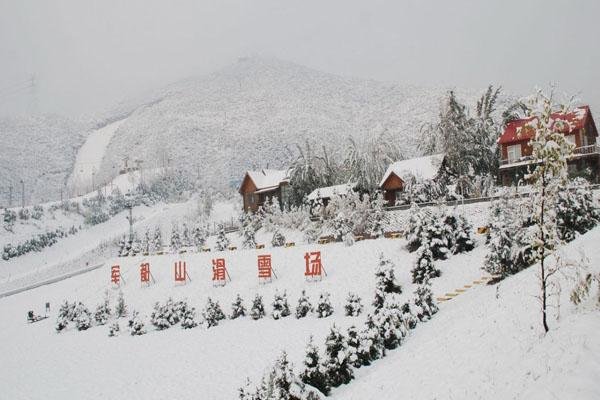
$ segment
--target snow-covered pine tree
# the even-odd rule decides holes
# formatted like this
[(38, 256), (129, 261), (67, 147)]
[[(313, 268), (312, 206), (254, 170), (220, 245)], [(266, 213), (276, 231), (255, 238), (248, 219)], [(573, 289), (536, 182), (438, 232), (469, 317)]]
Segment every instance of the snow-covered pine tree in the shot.
[(243, 300), (239, 294), (238, 293), (235, 300), (232, 304), (232, 309), (230, 319), (236, 319), (240, 317), (244, 317), (246, 314), (246, 310), (243, 303)]
[(309, 313), (313, 311), (313, 308), (311, 302), (310, 304), (310, 300), (306, 294), (305, 290), (302, 290), (301, 296), (299, 297), (297, 305), (295, 314), (297, 319), (306, 317)]
[(344, 307), (346, 316), (351, 316), (355, 317), (360, 315), (363, 309), (362, 300), (357, 294), (350, 292), (346, 299), (346, 303)]
[(401, 308), (402, 312), (402, 318), (404, 322), (406, 329), (409, 330), (416, 328), (418, 321), (418, 319), (414, 314), (410, 306), (410, 304), (411, 303), (405, 302)]
[(256, 387), (253, 390), (251, 382), (249, 378), (246, 378), (245, 385), (239, 388), (238, 389), (238, 399), (241, 400), (259, 400), (255, 395), (256, 391)]
[(222, 251), (226, 250), (229, 246), (230, 242), (226, 235), (224, 226), (225, 225), (221, 224), (218, 227), (218, 231), (216, 243), (216, 250), (218, 251)]
[(186, 304), (181, 311), (181, 327), (184, 329), (191, 329), (197, 327), (198, 323), (196, 319), (196, 311), (194, 307), (191, 307)]
[(172, 229), (171, 233), (170, 242), (171, 251), (173, 252), (177, 252), (182, 246), (181, 235), (180, 237), (179, 227), (177, 223), (173, 223), (172, 225)]
[(110, 309), (108, 292), (106, 291), (104, 301), (99, 305), (97, 307), (94, 314), (94, 319), (97, 325), (105, 325), (109, 319), (111, 315), (111, 311)]
[[(472, 226), (467, 219), (460, 215), (454, 209), (451, 218), (455, 225), (451, 227), (449, 234), (451, 242), (451, 250), (452, 254), (457, 254), (470, 251), (475, 247), (473, 236), (473, 230)], [(447, 222), (445, 226), (450, 226)]]
[(290, 315), (290, 311), (286, 293), (285, 290), (282, 295), (277, 291), (276, 291), (272, 305), (272, 316), (275, 320), (286, 317)]
[(528, 230), (521, 219), (514, 200), (512, 200), (507, 196), (502, 196), (499, 200), (493, 201), (490, 206), (488, 227), (489, 231), (486, 245), (488, 249), (484, 262), (484, 270), (493, 275), (499, 275), (503, 278), (518, 272), (530, 265), (530, 256), (531, 250), (530, 241), (528, 237)]
[(207, 301), (207, 304), (203, 313), (203, 317), (208, 329), (219, 324), (219, 321), (226, 319), (225, 315), (222, 310), (218, 302), (219, 301), (214, 301), (209, 297)]
[(352, 367), (352, 363), (350, 359), (350, 350), (348, 347), (347, 339), (343, 333), (334, 325), (331, 327), (325, 343), (325, 357), (323, 362), (323, 366), (328, 377), (329, 382), (332, 387), (337, 387), (343, 384), (349, 383), (354, 377)]
[(184, 221), (182, 228), (181, 241), (181, 245), (184, 247), (188, 247), (192, 245), (192, 239), (190, 230), (187, 224)]
[(274, 231), (271, 243), (273, 247), (280, 247), (284, 245), (286, 240), (285, 236), (283, 235), (278, 227), (276, 227)]
[(171, 323), (169, 321), (167, 317), (168, 311), (164, 305), (162, 305), (157, 301), (154, 306), (154, 310), (151, 314), (150, 321), (153, 326), (158, 330), (162, 330), (167, 329), (171, 327)]
[(134, 256), (139, 254), (141, 252), (142, 248), (142, 243), (136, 231), (134, 234), (132, 244), (129, 253), (130, 256)]
[(59, 310), (56, 323), (55, 328), (57, 332), (61, 332), (63, 330), (68, 326), (69, 322), (73, 321), (75, 316), (74, 312), (76, 304), (74, 303), (69, 303), (66, 299), (62, 304)]
[(356, 368), (359, 368), (363, 365), (358, 357), (358, 353), (360, 345), (360, 340), (358, 331), (354, 325), (351, 325), (347, 330), (347, 334), (346, 334), (349, 352), (349, 354), (347, 355), (352, 366)]
[(158, 252), (162, 250), (163, 248), (162, 233), (160, 228), (161, 227), (157, 225), (155, 228), (152, 243), (152, 251), (154, 252)]
[(315, 243), (320, 236), (322, 231), (323, 225), (321, 221), (312, 221), (308, 223), (303, 232), (304, 240), (308, 243)]
[(265, 315), (264, 303), (263, 302), (262, 296), (256, 294), (255, 298), (254, 298), (252, 306), (250, 310), (250, 315), (253, 320), (257, 320), (264, 317)]
[(417, 253), (415, 265), (411, 272), (413, 283), (420, 284), (430, 279), (441, 276), (441, 271), (435, 267), (433, 259), (433, 254), (430, 248), (430, 243), (425, 236), (422, 240), (422, 244)]
[(379, 330), (385, 349), (394, 349), (401, 345), (402, 339), (406, 334), (405, 325), (402, 318), (402, 313), (401, 309), (393, 295), (391, 296), (387, 296), (384, 306), (375, 314), (375, 323)]
[(202, 223), (197, 223), (193, 231), (193, 242), (195, 247), (200, 251), (205, 244), (206, 240), (206, 233)]
[(273, 394), (269, 398), (276, 400), (293, 400), (291, 391), (292, 389), (292, 385), (296, 380), (292, 365), (288, 359), (287, 354), (284, 350), (276, 361), (272, 369), (273, 379)]
[(249, 213), (244, 212), (240, 217), (241, 231), (242, 239), (243, 237), (242, 247), (246, 249), (252, 249), (256, 248), (256, 241), (255, 237), (256, 233), (256, 227), (253, 216)]
[(557, 223), (559, 227), (559, 235), (561, 239), (567, 242), (574, 240), (578, 234), (582, 234), (588, 231), (597, 225), (600, 220), (600, 212), (597, 202), (594, 200), (592, 191), (588, 182), (583, 178), (574, 178), (565, 189), (561, 190), (557, 193), (557, 203), (556, 207), (557, 217)]
[(393, 293), (402, 294), (402, 287), (396, 283), (394, 270), (395, 266), (392, 261), (384, 257), (383, 253), (380, 253), (378, 265), (375, 270), (376, 287), (375, 292), (375, 297), (373, 303), (376, 311), (382, 307), (384, 303), (386, 293)]
[(90, 328), (92, 323), (92, 316), (90, 312), (84, 304), (80, 302), (78, 302), (74, 310), (74, 320), (77, 330), (80, 331), (86, 330)]
[(329, 394), (330, 388), (327, 373), (321, 362), (319, 352), (316, 346), (314, 345), (312, 336), (310, 336), (305, 352), (304, 367), (299, 377), (302, 382), (317, 389), (326, 395)]
[(333, 314), (334, 310), (330, 300), (330, 294), (327, 292), (322, 292), (319, 297), (318, 301), (315, 308), (315, 312), (319, 318), (324, 318), (329, 316)]
[(151, 248), (151, 236), (149, 228), (147, 228), (141, 243), (141, 250), (142, 254), (150, 254)]
[(428, 210), (424, 208), (419, 208), (416, 203), (412, 203), (409, 213), (409, 218), (405, 227), (405, 233), (407, 244), (407, 249), (411, 252), (416, 251), (420, 246), (423, 233), (428, 225), (429, 225), (433, 222)]
[(343, 242), (345, 246), (349, 247), (354, 245), (355, 241), (353, 233), (349, 232), (350, 233), (346, 233), (343, 238)]
[(116, 321), (109, 325), (109, 330), (108, 335), (109, 337), (113, 337), (117, 335), (120, 331), (120, 326), (118, 322), (119, 321)]
[(381, 336), (380, 331), (374, 320), (373, 315), (369, 314), (365, 323), (364, 327), (359, 334), (360, 345), (357, 352), (358, 359), (362, 365), (369, 365), (374, 361), (384, 356), (383, 338)]
[(438, 307), (433, 299), (433, 295), (429, 281), (425, 281), (424, 283), (418, 286), (415, 292), (415, 296), (414, 301), (417, 311), (416, 310), (417, 318), (421, 321), (425, 321), (431, 319), (434, 314), (438, 312)]
[(116, 318), (119, 318), (127, 316), (127, 307), (124, 300), (123, 292), (119, 291), (118, 297), (117, 299), (117, 303), (115, 307), (115, 314)]
[(137, 336), (142, 335), (146, 333), (145, 326), (143, 320), (137, 311), (134, 310), (130, 319), (128, 322), (128, 325), (130, 330), (130, 334), (133, 336)]
[(367, 232), (370, 236), (374, 238), (381, 238), (384, 234), (385, 213), (384, 208), (386, 201), (384, 197), (382, 192), (378, 191), (370, 200), (370, 213), (368, 219), (368, 227)]

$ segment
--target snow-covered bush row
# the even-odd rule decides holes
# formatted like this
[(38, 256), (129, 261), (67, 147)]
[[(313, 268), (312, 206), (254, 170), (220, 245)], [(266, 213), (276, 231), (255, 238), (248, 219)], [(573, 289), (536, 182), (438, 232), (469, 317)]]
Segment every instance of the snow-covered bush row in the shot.
[(445, 259), (451, 254), (455, 254), (469, 251), (474, 248), (473, 233), (473, 229), (471, 225), (464, 216), (457, 213), (456, 209), (451, 211), (441, 208), (420, 208), (414, 203), (410, 210), (410, 217), (407, 222), (405, 229), (408, 250), (413, 252), (419, 249), (422, 245), (424, 241), (429, 243), (428, 247), (432, 252), (434, 259)]
[(53, 246), (59, 239), (75, 234), (78, 230), (73, 226), (68, 231), (61, 228), (41, 234), (37, 234), (32, 238), (16, 245), (16, 246), (9, 243), (4, 246), (2, 253), (2, 259), (6, 260), (23, 255), (27, 253), (35, 251), (40, 252), (43, 248)]
[[(131, 256), (141, 254), (155, 254), (164, 249), (164, 245), (161, 228), (156, 225), (152, 231), (149, 227), (142, 236), (138, 232), (134, 232), (132, 241), (125, 235), (121, 237), (118, 244), (119, 250), (118, 256)], [(171, 251), (176, 252), (183, 248), (195, 247), (197, 250), (201, 250), (205, 243), (208, 236), (208, 226), (200, 221), (192, 227), (188, 226), (185, 222), (180, 230), (178, 223), (173, 223), (170, 237), (168, 243)]]
[[(321, 352), (314, 344), (311, 336), (306, 347), (303, 368), (296, 374), (284, 351), (267, 374), (264, 375), (258, 386), (253, 388), (248, 378), (245, 385), (239, 389), (239, 400), (294, 399), (320, 399), (329, 394), (331, 388), (350, 383), (354, 376), (354, 370), (368, 365), (385, 356), (386, 352), (401, 346), (410, 330), (414, 329), (419, 321), (427, 321), (438, 311), (428, 282), (417, 287), (412, 303), (399, 304), (397, 296), (402, 290), (395, 280), (393, 263), (381, 257), (376, 272), (376, 287), (373, 313), (368, 315), (365, 323), (361, 330), (351, 325), (345, 333), (334, 324), (326, 337), (324, 348)], [(346, 309), (351, 305), (361, 303), (354, 294), (349, 294)], [(357, 309), (350, 306), (351, 313)]]
[[(536, 229), (533, 225), (531, 203), (530, 198), (514, 199), (506, 195), (490, 204), (487, 241), (488, 253), (485, 258), (484, 269), (491, 274), (503, 277), (517, 273), (532, 264), (532, 240)], [(578, 177), (557, 193), (554, 208), (556, 212), (556, 224), (560, 240), (567, 242), (574, 240), (578, 235), (587, 232), (598, 224), (600, 220), (600, 207), (594, 199), (588, 182)]]
[[(184, 329), (190, 329), (202, 324), (209, 328), (218, 326), (219, 322), (227, 318), (218, 301), (214, 301), (209, 297), (201, 315), (201, 319), (198, 319), (196, 309), (184, 301), (175, 301), (171, 297), (164, 303), (155, 303), (149, 322), (157, 330), (164, 330), (178, 324)], [(78, 330), (86, 330), (94, 324), (99, 326), (108, 324), (112, 318), (117, 319), (127, 317), (128, 311), (121, 291), (118, 296), (113, 312), (111, 309), (108, 291), (104, 299), (92, 313), (80, 302), (64, 302), (60, 309), (55, 328), (57, 332), (61, 332), (68, 327), (69, 323), (74, 322)], [(318, 318), (325, 318), (333, 314), (334, 310), (330, 300), (330, 293), (322, 293), (314, 308), (304, 291), (298, 300), (295, 315), (298, 319), (306, 317), (309, 313), (314, 312)], [(248, 316), (255, 320), (265, 317), (266, 313), (262, 297), (257, 294), (248, 313), (239, 293), (231, 306), (230, 320)], [(276, 320), (290, 316), (291, 312), (286, 292), (281, 293), (276, 292), (273, 299), (271, 317)], [(351, 293), (347, 297), (346, 316), (359, 316), (363, 308), (360, 297)], [(137, 312), (129, 322), (137, 327), (129, 333), (133, 335), (138, 335), (146, 333), (145, 325), (142, 317)], [(120, 328), (116, 322), (109, 324), (109, 336), (114, 336), (119, 332)]]

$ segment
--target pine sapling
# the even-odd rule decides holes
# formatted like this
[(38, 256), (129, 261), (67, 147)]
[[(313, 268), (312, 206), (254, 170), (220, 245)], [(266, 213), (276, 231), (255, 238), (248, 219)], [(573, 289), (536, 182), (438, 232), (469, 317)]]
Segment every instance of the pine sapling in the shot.
[(344, 307), (346, 316), (351, 316), (355, 317), (360, 315), (362, 313), (363, 307), (361, 299), (357, 294), (353, 293), (349, 293), (346, 299), (346, 303)]
[(246, 310), (243, 303), (243, 300), (239, 294), (238, 293), (235, 300), (232, 304), (232, 309), (230, 318), (233, 319), (237, 319), (237, 318), (246, 316)]
[(263, 318), (265, 315), (264, 303), (263, 302), (262, 296), (256, 294), (250, 311), (250, 315), (253, 320), (257, 320)]
[(274, 300), (272, 306), (272, 315), (275, 320), (289, 316), (290, 314), (289, 304), (288, 304), (286, 292), (284, 290), (283, 294), (279, 294), (279, 292), (275, 292)]
[(308, 297), (305, 292), (305, 290), (302, 290), (301, 296), (299, 297), (295, 315), (297, 319), (303, 318), (307, 316), (309, 313), (313, 311), (313, 308)]
[(317, 348), (313, 343), (313, 338), (311, 335), (305, 351), (304, 367), (299, 377), (302, 382), (317, 389), (326, 395), (329, 394), (330, 388), (327, 373), (321, 362), (319, 352)]
[(315, 308), (315, 312), (319, 318), (325, 318), (333, 314), (333, 307), (330, 300), (330, 295), (327, 291), (320, 294), (319, 299), (317, 303)]

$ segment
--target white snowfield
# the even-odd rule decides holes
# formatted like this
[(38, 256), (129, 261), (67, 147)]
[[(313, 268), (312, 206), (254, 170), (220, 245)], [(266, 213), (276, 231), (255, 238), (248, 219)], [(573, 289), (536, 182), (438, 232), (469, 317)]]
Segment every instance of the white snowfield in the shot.
[[(284, 348), (298, 371), (301, 367), (305, 345), (310, 334), (321, 348), (332, 323), (342, 327), (362, 324), (365, 317), (343, 317), (343, 303), (348, 292), (358, 292), (369, 312), (374, 288), (373, 272), (380, 251), (395, 262), (397, 278), (404, 288), (403, 299), (410, 299), (415, 288), (409, 274), (415, 257), (404, 249), (405, 240), (381, 239), (359, 242), (350, 248), (340, 244), (302, 245), (287, 249), (246, 250), (193, 254), (108, 259), (105, 267), (90, 273), (0, 300), (3, 328), (0, 332), (0, 384), (3, 399), (233, 399), (247, 376), (256, 383)], [(567, 300), (570, 284), (563, 280), (561, 319), (550, 319), (551, 332), (543, 336), (539, 308), (534, 296), (539, 292), (534, 267), (495, 286), (475, 286), (451, 301), (443, 303), (432, 321), (419, 325), (400, 349), (389, 352), (387, 357), (355, 372), (357, 378), (348, 385), (334, 390), (331, 397), (342, 399), (471, 399), (544, 398), (597, 399), (600, 395), (600, 366), (596, 357), (600, 352), (600, 314), (589, 306), (578, 312)], [(202, 325), (190, 331), (177, 326), (165, 331), (154, 331), (148, 319), (155, 301), (186, 299), (200, 311), (209, 297), (219, 301), (226, 314), (237, 293), (241, 294), (248, 309), (255, 294), (262, 295), (268, 313), (276, 290), (287, 292), (291, 308), (304, 288), (314, 303), (321, 291), (330, 291), (335, 314), (322, 320), (312, 316), (298, 320), (292, 316), (276, 321), (269, 316), (257, 321), (246, 318), (222, 321), (219, 326), (208, 329)], [(57, 309), (64, 299), (82, 301), (93, 311), (108, 288), (113, 304), (119, 290), (110, 288), (110, 267), (113, 263), (121, 266), (126, 283), (122, 288), (130, 310), (138, 310), (144, 317), (148, 333), (140, 337), (129, 336), (125, 320), (120, 320), (122, 333), (109, 339), (107, 326), (97, 326), (80, 333), (72, 327), (60, 334), (54, 332)], [(481, 235), (474, 251), (437, 263), (444, 275), (434, 280), (435, 295), (442, 295), (482, 277), (480, 269), (485, 253)], [(600, 264), (600, 252), (596, 250), (600, 229), (595, 230), (566, 247), (566, 258), (578, 257), (581, 248), (597, 271)], [(303, 253), (320, 249), (328, 276), (321, 282), (305, 282)], [(258, 284), (256, 255), (270, 252), (278, 278), (268, 284)], [(212, 287), (211, 259), (225, 257), (231, 280), (225, 287)], [(175, 285), (173, 265), (178, 260), (186, 261), (191, 281), (184, 285)], [(148, 260), (157, 283), (149, 287), (140, 287), (139, 264)], [(27, 309), (42, 313), (45, 301), (52, 303), (50, 318), (34, 324), (25, 323)]]

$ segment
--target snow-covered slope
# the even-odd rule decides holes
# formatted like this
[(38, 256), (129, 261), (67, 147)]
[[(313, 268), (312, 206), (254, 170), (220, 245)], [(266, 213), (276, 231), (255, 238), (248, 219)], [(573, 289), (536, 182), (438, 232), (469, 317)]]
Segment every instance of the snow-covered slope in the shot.
[[(331, 324), (346, 327), (363, 323), (364, 317), (344, 317), (341, 309), (348, 291), (358, 292), (369, 309), (374, 287), (373, 270), (380, 252), (395, 260), (397, 277), (404, 289), (403, 299), (411, 298), (414, 287), (410, 282), (410, 270), (415, 256), (406, 252), (403, 240), (381, 239), (360, 242), (349, 248), (339, 244), (300, 246), (294, 248), (270, 250), (279, 279), (270, 284), (260, 285), (256, 277), (256, 250), (128, 258), (108, 260), (105, 267), (87, 274), (0, 300), (3, 328), (0, 332), (0, 384), (7, 398), (41, 399), (46, 398), (125, 398), (232, 399), (247, 375), (256, 382), (283, 348), (297, 367), (301, 365), (305, 344), (310, 334), (320, 346)], [(600, 350), (600, 337), (596, 334), (600, 324), (598, 311), (578, 312), (563, 299), (560, 322), (551, 321), (551, 333), (542, 337), (538, 306), (533, 297), (538, 291), (534, 267), (496, 286), (475, 286), (451, 301), (442, 304), (438, 315), (412, 332), (404, 345), (370, 367), (357, 370), (357, 379), (333, 392), (333, 398), (379, 399), (414, 398), (533, 398), (553, 390), (561, 398), (596, 399), (599, 389), (600, 367), (594, 357)], [(210, 330), (203, 326), (187, 331), (177, 326), (166, 331), (149, 330), (145, 336), (131, 337), (125, 332), (115, 338), (107, 338), (107, 327), (96, 327), (84, 332), (68, 331), (58, 335), (53, 330), (58, 305), (63, 299), (80, 300), (92, 308), (102, 300), (103, 292), (109, 288), (110, 264), (121, 264), (126, 282), (123, 291), (130, 310), (139, 310), (147, 318), (155, 301), (184, 298), (200, 310), (208, 297), (218, 300), (226, 311), (238, 292), (248, 305), (256, 293), (263, 295), (268, 311), (275, 291), (287, 291), (292, 307), (303, 288), (315, 300), (321, 291), (331, 291), (335, 312), (330, 318), (319, 319), (314, 316), (298, 320), (292, 317), (277, 321), (269, 317), (256, 321), (246, 318), (225, 321)], [(434, 292), (440, 295), (481, 277), (480, 268), (485, 252), (480, 239), (478, 247), (470, 253), (456, 256), (439, 264), (444, 275), (434, 280)], [(304, 281), (304, 251), (321, 250), (328, 275), (322, 282), (310, 283)], [(600, 258), (595, 245), (600, 238), (600, 228), (568, 245), (567, 257), (577, 256), (579, 247), (589, 256), (591, 265), (598, 266)], [(232, 281), (224, 287), (213, 287), (211, 280), (211, 259), (218, 256), (225, 257)], [(181, 259), (186, 260), (192, 281), (183, 287), (173, 283), (173, 262)], [(25, 321), (26, 310), (33, 309), (39, 312), (46, 301), (52, 302), (53, 310), (49, 319), (29, 326)], [(139, 284), (139, 263), (148, 260), (157, 283), (147, 289)], [(25, 374), (36, 377), (37, 385), (24, 385)], [(113, 302), (118, 290), (108, 289)], [(565, 283), (563, 297), (567, 296), (568, 287)]]
[[(143, 159), (146, 167), (170, 164), (204, 177), (204, 181), (218, 188), (226, 187), (241, 180), (245, 171), (252, 168), (283, 167), (292, 160), (297, 145), (310, 140), (335, 150), (344, 146), (346, 138), (353, 137), (360, 142), (388, 131), (409, 156), (416, 154), (420, 128), (425, 123), (434, 121), (438, 114), (440, 102), (448, 88), (427, 88), (340, 77), (279, 60), (252, 57), (243, 59), (232, 65), (205, 77), (185, 80), (170, 86), (154, 95), (155, 100), (135, 109), (117, 129), (107, 149), (100, 172), (101, 180), (126, 156)], [(459, 98), (472, 105), (479, 94), (479, 90), (458, 90)], [(210, 166), (211, 173), (207, 173), (206, 166)], [(115, 114), (122, 115), (123, 111), (117, 110)]]
[(60, 199), (67, 180), (72, 171), (78, 149), (85, 141), (89, 128), (88, 124), (80, 121), (52, 115), (42, 115), (38, 116), (5, 118), (0, 120), (0, 206), (8, 206), (9, 196), (9, 185), (13, 187), (12, 206), (21, 205), (21, 188), (20, 180), (24, 180), (25, 188), (25, 203), (28, 205), (46, 201)]

